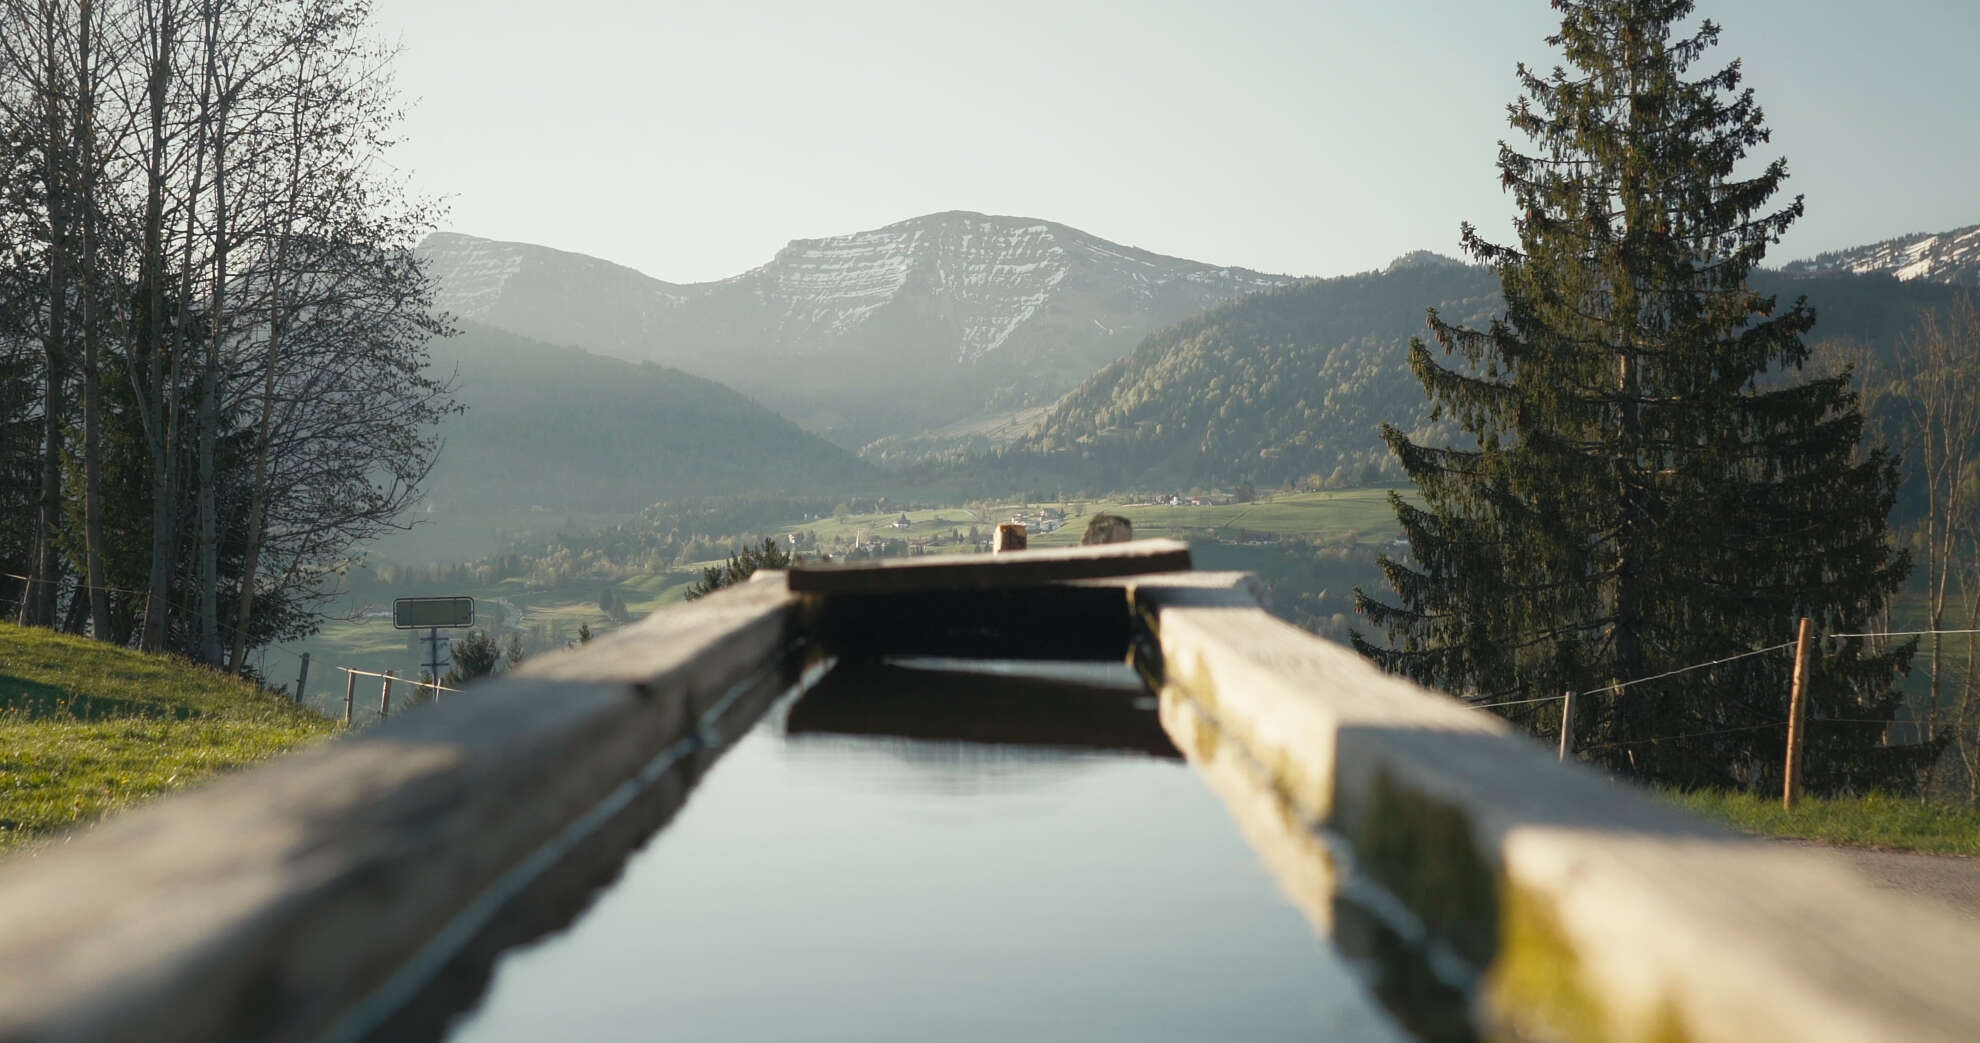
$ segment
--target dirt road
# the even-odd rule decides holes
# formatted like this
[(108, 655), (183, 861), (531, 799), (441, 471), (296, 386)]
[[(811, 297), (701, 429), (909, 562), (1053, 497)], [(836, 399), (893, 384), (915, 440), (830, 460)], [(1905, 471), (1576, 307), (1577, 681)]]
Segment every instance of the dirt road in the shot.
[(1805, 841), (1781, 841), (1799, 847), (1821, 850), (1848, 863), (1872, 883), (1881, 888), (1934, 901), (1950, 908), (1969, 920), (1980, 923), (1980, 857), (1923, 854), (1833, 846)]

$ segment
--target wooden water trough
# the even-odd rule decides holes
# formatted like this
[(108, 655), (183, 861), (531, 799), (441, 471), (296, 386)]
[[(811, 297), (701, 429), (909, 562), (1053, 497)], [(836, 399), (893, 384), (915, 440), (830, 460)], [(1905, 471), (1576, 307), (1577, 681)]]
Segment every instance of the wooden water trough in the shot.
[[(1184, 544), (1145, 541), (1099, 547), (766, 573), (425, 709), (110, 821), (81, 836), (0, 867), (0, 1040), (345, 1040), (431, 1037), (482, 989), (496, 953), (566, 923), (633, 848), (680, 809), (698, 778), (778, 697), (829, 660), (911, 655), (1008, 659), (1131, 660), (1158, 698), (1162, 728), (1222, 799), (1283, 888), (1314, 926), (1371, 970), (1371, 987), (1404, 1024), (1427, 1038), (1793, 1041), (1980, 1039), (1980, 997), (1965, 979), (1980, 962), (1980, 933), (1926, 906), (1874, 890), (1825, 857), (1720, 832), (1542, 749), (1488, 717), (1377, 671), (1349, 651), (1273, 619), (1248, 575), (1190, 572)], [(914, 729), (913, 708), (886, 706), (893, 728)]]

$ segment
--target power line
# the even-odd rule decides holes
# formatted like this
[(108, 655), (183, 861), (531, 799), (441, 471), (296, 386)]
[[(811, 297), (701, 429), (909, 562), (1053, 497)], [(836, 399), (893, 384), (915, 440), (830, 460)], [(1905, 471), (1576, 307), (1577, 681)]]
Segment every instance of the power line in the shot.
[(1787, 722), (1783, 721), (1765, 724), (1670, 735), (1593, 745), (1580, 748), (1582, 752), (1615, 748), (1641, 744), (1752, 731), (1785, 726)]
[[(1577, 695), (1596, 695), (1658, 680), (1747, 658), (1793, 647), (1795, 642), (1790, 641), (1773, 646), (1741, 653), (1712, 661), (1687, 666), (1659, 674), (1575, 693)], [(1980, 629), (1942, 629), (1932, 630), (1823, 634), (1818, 637), (1835, 639), (1928, 636), (1980, 635)], [(1487, 702), (1468, 703), (1469, 708), (1486, 709), (1550, 702), (1564, 698), (1564, 694)]]
[(1820, 635), (1829, 638), (1841, 639), (1850, 638), (1868, 638), (1941, 635), (1967, 635), (1980, 634), (1980, 629), (1953, 629), (1951, 630), (1922, 630), (1895, 632), (1849, 633)]
[(1556, 701), (1565, 697), (1565, 692), (1564, 694), (1522, 699), (1468, 704), (1469, 709), (1484, 709), (1523, 705)]

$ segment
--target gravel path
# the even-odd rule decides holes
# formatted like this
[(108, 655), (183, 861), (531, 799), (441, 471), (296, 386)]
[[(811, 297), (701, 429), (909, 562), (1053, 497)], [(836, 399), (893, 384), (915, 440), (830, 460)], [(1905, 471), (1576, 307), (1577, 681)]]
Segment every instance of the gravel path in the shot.
[(1787, 840), (1782, 843), (1825, 851), (1851, 865), (1871, 883), (1881, 888), (1934, 901), (1951, 908), (1967, 919), (1980, 923), (1980, 857), (1926, 854), (1833, 846), (1810, 841)]

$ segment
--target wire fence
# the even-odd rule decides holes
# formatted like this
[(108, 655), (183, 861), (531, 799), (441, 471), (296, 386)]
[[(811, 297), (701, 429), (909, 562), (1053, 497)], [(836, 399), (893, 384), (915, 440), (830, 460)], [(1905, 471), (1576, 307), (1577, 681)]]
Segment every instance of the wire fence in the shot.
[[(383, 679), (390, 677), (393, 682), (406, 684), (414, 691), (429, 690), (436, 701), (442, 693), (459, 694), (460, 689), (440, 684), (437, 677), (424, 681), (410, 677), (346, 667), (336, 667), (340, 671), (349, 675)], [(136, 598), (149, 598), (149, 592), (113, 586), (89, 584), (77, 578), (60, 584), (76, 592), (97, 591), (120, 594)], [(262, 645), (256, 652), (260, 661), (258, 672), (267, 679), (266, 656), (271, 651), (292, 658), (306, 670), (310, 652), (298, 652), (272, 645)], [(19, 574), (0, 572), (0, 578), (9, 579), (32, 585), (43, 581)], [(344, 719), (348, 725), (354, 717), (353, 695), (347, 688)], [(380, 717), (389, 716), (389, 693), (381, 692)], [(230, 638), (241, 632), (239, 627), (219, 622), (218, 627)], [(0, 604), (17, 608), (24, 603), (22, 599), (0, 599)], [(306, 697), (300, 688), (292, 694), (296, 702), (302, 703)], [(296, 679), (299, 686), (306, 674)]]
[[(1741, 652), (1643, 677), (1580, 691), (1526, 698), (1466, 702), (1468, 708), (1482, 710), (1553, 703), (1568, 699), (1617, 693), (1626, 689), (1750, 658), (1796, 648), (1795, 640)], [(1578, 752), (1592, 752), (1645, 743), (1651, 744), (1786, 727), (1791, 723), (1784, 719), (1774, 722), (1656, 736), (1576, 747)], [(1820, 634), (1820, 640), (1879, 639), (1930, 636), (1980, 635), (1980, 628)], [(1808, 723), (1873, 725), (1890, 728), (1905, 723), (1894, 720), (1810, 717)]]
[(369, 671), (346, 667), (338, 667), (337, 670), (346, 674), (383, 679), (388, 677), (396, 683), (406, 683), (417, 689), (429, 689), (440, 692), (459, 694), (462, 690), (437, 683), (400, 676), (394, 673)]
[(363, 723), (367, 724), (390, 717), (393, 712), (391, 700), (393, 685), (398, 682), (408, 685), (413, 694), (423, 691), (430, 692), (433, 701), (438, 702), (442, 693), (459, 694), (461, 689), (439, 684), (437, 678), (429, 680), (400, 677), (391, 671), (379, 672), (347, 667), (335, 668), (347, 675), (343, 713), (343, 721), (348, 727), (357, 724), (356, 693), (356, 682), (359, 677), (375, 678), (382, 682), (375, 716), (367, 715)]
[[(1654, 675), (1573, 693), (1577, 697), (1609, 693), (1699, 670), (1706, 669), (1747, 658), (1793, 648), (1796, 642), (1790, 641), (1782, 644), (1740, 653), (1709, 661), (1682, 667)], [(1569, 693), (1565, 693), (1525, 699), (1475, 703), (1468, 704), (1475, 709), (1484, 709), (1551, 702), (1566, 698)]]

